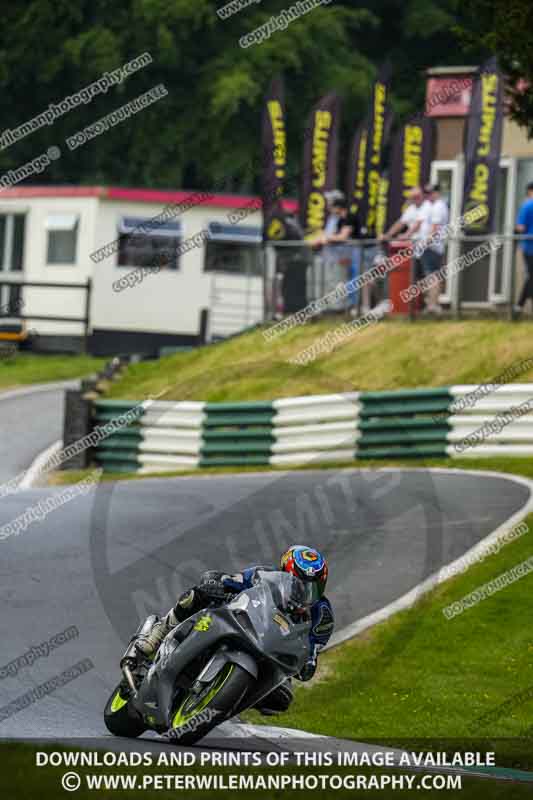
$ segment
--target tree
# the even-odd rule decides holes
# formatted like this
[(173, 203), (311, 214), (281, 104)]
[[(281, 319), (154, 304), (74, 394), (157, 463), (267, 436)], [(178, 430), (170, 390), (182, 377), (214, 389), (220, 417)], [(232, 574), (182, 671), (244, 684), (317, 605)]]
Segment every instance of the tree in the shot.
[(530, 89), (533, 84), (533, 6), (530, 0), (472, 0), (465, 6), (468, 14), (465, 26), (457, 26), (467, 48), (479, 48), (480, 44), (489, 52), (497, 55), (501, 66), (508, 76), (512, 117), (521, 125), (527, 127), (529, 137), (533, 136), (533, 94)]
[[(257, 191), (259, 175), (251, 166), (260, 156), (260, 120), (263, 95), (273, 74), (284, 72), (287, 86), (289, 165), (297, 175), (301, 158), (303, 123), (318, 96), (335, 88), (343, 98), (341, 152), (345, 154), (349, 137), (366, 112), (371, 85), (380, 63), (388, 56), (394, 68), (393, 92), (397, 112), (408, 114), (423, 107), (425, 67), (461, 59), (451, 27), (459, 21), (453, 0), (340, 0), (315, 7), (261, 43), (245, 48), (240, 46), (239, 39), (291, 6), (286, 0), (255, 3), (223, 20), (216, 12), (227, 0), (90, 0), (14, 0), (5, 7), (0, 39), (0, 132), (17, 127), (96, 80), (143, 53), (150, 52), (153, 62), (106, 91), (10, 146), (0, 146), (0, 175), (27, 163), (53, 145), (61, 148), (61, 157), (28, 182), (102, 184), (204, 189), (224, 184), (231, 191)], [(71, 152), (64, 142), (69, 137), (159, 84), (165, 85), (168, 95)], [(288, 188), (295, 193), (295, 181)]]

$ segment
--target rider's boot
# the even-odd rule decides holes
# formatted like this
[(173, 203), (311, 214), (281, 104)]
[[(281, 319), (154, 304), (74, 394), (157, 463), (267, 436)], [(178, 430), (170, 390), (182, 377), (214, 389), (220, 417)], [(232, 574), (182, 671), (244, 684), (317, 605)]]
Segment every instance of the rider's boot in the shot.
[(257, 710), (264, 716), (269, 716), (278, 714), (287, 711), (293, 699), (293, 693), (290, 679), (287, 679), (269, 694), (261, 699), (254, 707)]
[(167, 615), (147, 629), (143, 628), (140, 633), (136, 642), (136, 648), (144, 655), (149, 658), (153, 658), (157, 652), (161, 643), (170, 631), (177, 625), (185, 620), (202, 607), (202, 603), (194, 589), (190, 589), (182, 594), (178, 600), (175, 607), (169, 611)]
[(147, 658), (153, 658), (157, 652), (162, 642), (167, 635), (178, 623), (173, 608), (164, 618), (155, 622), (150, 630), (144, 632), (140, 635), (135, 643), (135, 647)]

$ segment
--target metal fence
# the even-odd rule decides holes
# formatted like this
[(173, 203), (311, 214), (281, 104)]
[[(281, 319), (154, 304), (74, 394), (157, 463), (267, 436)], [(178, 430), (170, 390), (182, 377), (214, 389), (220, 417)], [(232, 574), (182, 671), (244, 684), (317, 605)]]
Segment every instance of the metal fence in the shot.
[[(89, 278), (86, 283), (43, 282), (6, 280), (0, 278), (0, 297), (5, 298), (5, 302), (0, 303), (0, 330), (19, 329), (23, 332), (25, 321), (40, 321), (74, 323), (83, 325), (83, 332), (84, 350), (88, 353), (88, 341), (90, 330), (90, 310), (91, 282)], [(54, 290), (63, 289), (82, 291), (85, 297), (84, 302), (84, 315), (79, 317), (56, 315), (48, 315), (37, 313), (25, 313), (27, 306), (24, 289), (33, 289)]]
[[(406, 258), (402, 266), (392, 266), (392, 253), (411, 248), (417, 244), (406, 239), (398, 239), (392, 244), (376, 239), (353, 240), (316, 249), (307, 241), (270, 242), (266, 245), (264, 298), (265, 320), (272, 320), (296, 312), (314, 301), (324, 298), (342, 283), (350, 290), (345, 297), (327, 304), (326, 311), (349, 312), (360, 315), (411, 286), (419, 286), (420, 295), (407, 303), (397, 303), (394, 313), (403, 313), (413, 319), (424, 312), (424, 270), (419, 258)], [(515, 308), (517, 289), (517, 243), (533, 237), (506, 233), (481, 236), (452, 236), (447, 238), (439, 271), (441, 289), (439, 297), (440, 308), (455, 318), (470, 310), (499, 312), (511, 319), (516, 318)]]
[[(242, 330), (253, 326), (263, 321), (264, 311), (263, 288), (263, 278), (250, 270), (237, 275), (213, 272), (210, 279), (209, 304), (209, 328), (208, 335), (210, 339), (226, 338)], [(259, 261), (262, 257), (261, 247), (257, 245), (257, 257)]]

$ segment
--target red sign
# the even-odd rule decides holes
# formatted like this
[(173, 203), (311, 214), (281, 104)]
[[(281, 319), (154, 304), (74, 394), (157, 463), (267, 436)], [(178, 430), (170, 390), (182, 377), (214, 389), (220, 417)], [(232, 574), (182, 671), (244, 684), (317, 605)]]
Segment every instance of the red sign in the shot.
[(466, 116), (469, 111), (472, 87), (472, 77), (458, 75), (451, 77), (428, 78), (426, 86), (426, 115), (432, 117)]

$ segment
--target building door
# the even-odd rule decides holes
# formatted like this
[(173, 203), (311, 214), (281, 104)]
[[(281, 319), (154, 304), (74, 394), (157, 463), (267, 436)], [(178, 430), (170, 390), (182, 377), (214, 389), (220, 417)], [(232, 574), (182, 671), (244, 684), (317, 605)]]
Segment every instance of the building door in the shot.
[[(446, 282), (440, 301), (455, 306), (460, 292), (461, 305), (472, 308), (508, 302), (513, 255), (513, 244), (511, 240), (505, 240), (503, 245), (456, 274), (447, 277)], [(513, 229), (516, 182), (516, 160), (504, 157), (500, 163), (497, 191), (495, 233), (500, 234), (511, 234)], [(464, 174), (464, 163), (460, 160), (455, 161), (437, 161), (432, 164), (431, 180), (441, 184), (442, 194), (449, 204), (451, 222), (458, 221), (461, 215)], [(481, 244), (489, 238), (461, 242), (455, 237), (448, 242), (445, 260), (448, 264)]]
[[(515, 159), (505, 158), (500, 161), (499, 182), (496, 203), (496, 219), (495, 228), (496, 232), (510, 237), (514, 230), (515, 204), (517, 172)], [(511, 274), (514, 258), (514, 244), (511, 238), (503, 239), (503, 245), (491, 253), (490, 261), (489, 301), (495, 304), (508, 303), (509, 299)]]
[(209, 338), (225, 338), (263, 321), (264, 311), (263, 263), (262, 256), (262, 232), (260, 227), (212, 222), (208, 224), (209, 237), (206, 242), (204, 260), (204, 271), (211, 275), (209, 306)]
[[(462, 164), (458, 161), (446, 160), (448, 161), (436, 161), (432, 163), (431, 172), (431, 183), (439, 183), (442, 197), (448, 205), (451, 223), (459, 218), (461, 211), (463, 173)], [(451, 305), (456, 283), (454, 276), (450, 276), (446, 278), (439, 302)], [(446, 245), (445, 254), (443, 263), (447, 264), (457, 257), (458, 249), (458, 241), (450, 238)]]

